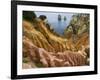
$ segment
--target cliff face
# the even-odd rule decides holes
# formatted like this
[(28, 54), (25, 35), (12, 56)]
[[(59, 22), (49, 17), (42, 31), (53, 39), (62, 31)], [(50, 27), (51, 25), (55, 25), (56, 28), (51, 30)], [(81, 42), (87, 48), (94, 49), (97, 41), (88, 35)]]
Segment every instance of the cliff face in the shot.
[[(28, 57), (31, 57), (29, 58), (31, 63), (30, 62), (31, 67), (36, 67), (36, 66), (39, 67), (59, 67), (64, 66), (62, 67), (67, 66), (79, 66), (86, 65), (86, 57), (82, 54), (83, 52), (82, 53), (69, 51), (59, 52), (55, 53), (53, 52), (49, 52), (43, 49), (44, 48), (39, 48), (32, 43), (29, 39), (25, 38), (24, 37), (23, 42), (24, 46), (28, 49), (26, 49), (27, 51), (25, 52), (28, 52)], [(33, 66), (34, 64), (35, 66)]]
[[(82, 39), (75, 44), (70, 40), (69, 40), (66, 38), (59, 37), (54, 34), (50, 31), (48, 29), (45, 24), (41, 21), (37, 21), (33, 24), (29, 23), (31, 22), (25, 21), (23, 19), (23, 68), (27, 68), (44, 67), (52, 67), (69, 66), (79, 66), (86, 65), (87, 63), (87, 53), (85, 52), (85, 48), (82, 48), (77, 50), (77, 47), (82, 47), (82, 45), (85, 46), (83, 45), (85, 44), (80, 45), (80, 44), (83, 39)], [(82, 38), (81, 35), (80, 37)], [(87, 41), (87, 36), (86, 39)]]
[[(72, 36), (72, 34), (79, 36), (83, 34), (84, 33), (85, 33), (89, 34), (89, 30), (90, 26), (88, 25), (90, 25), (89, 14), (76, 14), (78, 15), (73, 15), (73, 17), (71, 21), (70, 22), (69, 27), (68, 25), (64, 32), (65, 36), (71, 38)], [(68, 36), (68, 34), (69, 34), (69, 35)]]
[[(24, 32), (23, 36), (25, 36), (32, 40), (32, 41), (34, 44), (35, 45), (40, 48), (43, 48), (48, 51), (55, 52), (62, 52), (66, 50), (72, 49), (74, 46), (73, 45), (69, 43), (67, 39), (63, 38), (57, 36), (52, 33), (47, 29), (45, 24), (42, 23), (44, 22), (37, 22), (37, 26), (36, 24), (34, 28), (34, 26), (30, 26), (29, 23), (24, 21), (23, 24), (23, 25), (24, 27), (23, 28), (23, 34)], [(38, 29), (34, 29), (37, 27), (38, 27)], [(24, 25), (28, 25), (26, 26), (25, 27)]]
[(89, 41), (90, 43), (89, 38), (89, 33), (90, 23), (89, 14), (76, 14), (78, 15), (73, 15), (73, 17), (71, 21), (70, 22), (69, 27), (68, 25), (64, 32), (65, 37), (69, 40), (73, 42), (71, 43), (73, 43), (75, 48), (77, 49), (75, 50), (79, 50), (82, 46), (87, 46), (88, 45), (89, 47)]

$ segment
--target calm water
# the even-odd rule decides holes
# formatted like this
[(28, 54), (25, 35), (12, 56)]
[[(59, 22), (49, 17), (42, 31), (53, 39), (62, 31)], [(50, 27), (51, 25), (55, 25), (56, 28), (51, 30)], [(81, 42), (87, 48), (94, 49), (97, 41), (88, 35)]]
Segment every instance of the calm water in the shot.
[[(58, 34), (63, 35), (64, 30), (69, 24), (71, 20), (73, 15), (75, 14), (71, 13), (63, 13), (59, 12), (61, 13), (49, 12), (35, 12), (38, 18), (40, 15), (45, 15), (47, 17), (48, 23), (54, 28), (54, 32), (55, 30)], [(61, 20), (60, 22), (58, 19), (58, 15), (60, 14), (62, 19)], [(64, 17), (66, 17), (66, 20), (64, 22)]]

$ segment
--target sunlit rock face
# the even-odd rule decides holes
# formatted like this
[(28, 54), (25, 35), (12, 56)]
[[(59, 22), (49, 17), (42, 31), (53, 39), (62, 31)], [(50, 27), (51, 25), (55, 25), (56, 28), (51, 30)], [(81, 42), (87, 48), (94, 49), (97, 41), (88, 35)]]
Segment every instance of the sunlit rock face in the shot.
[[(35, 68), (37, 66), (38, 68), (37, 64), (40, 64), (42, 68), (43, 67), (54, 67), (69, 66), (79, 66), (86, 65), (86, 57), (83, 53), (85, 52), (81, 51), (81, 53), (77, 52), (68, 51), (53, 53), (55, 52), (49, 52), (42, 48), (39, 48), (32, 43), (33, 42), (28, 39), (24, 38), (23, 41), (23, 43), (26, 48), (27, 49), (23, 48), (26, 50), (23, 50), (23, 54), (27, 53), (26, 57), (28, 58), (29, 56), (29, 63), (28, 61), (29, 66), (27, 65), (26, 65), (29, 69), (30, 66), (32, 66)], [(26, 68), (25, 65), (25, 64), (23, 64), (24, 66), (22, 67)], [(34, 66), (32, 65), (36, 65)]]
[[(37, 22), (37, 25), (34, 26), (36, 26), (39, 28), (37, 29), (33, 26), (35, 25), (33, 25), (29, 22), (25, 21), (23, 21), (23, 68), (27, 69), (28, 68), (45, 67), (54, 67), (71, 66), (81, 66), (86, 65), (87, 58), (85, 54), (84, 56), (85, 50), (83, 52), (81, 48), (80, 51), (81, 52), (75, 51), (75, 47), (73, 43), (70, 41), (69, 41), (65, 38), (59, 37), (49, 31), (42, 22), (42, 21)], [(80, 41), (78, 41), (77, 46), (79, 42)], [(26, 59), (26, 64), (25, 62)]]

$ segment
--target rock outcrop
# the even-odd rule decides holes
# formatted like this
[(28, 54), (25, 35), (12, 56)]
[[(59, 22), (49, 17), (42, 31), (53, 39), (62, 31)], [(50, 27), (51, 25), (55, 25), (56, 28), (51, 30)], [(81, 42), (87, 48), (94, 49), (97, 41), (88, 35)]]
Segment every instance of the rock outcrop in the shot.
[[(39, 48), (32, 43), (32, 41), (25, 37), (24, 36), (23, 42), (25, 49), (24, 47), (23, 53), (27, 53), (27, 55), (25, 56), (29, 57), (29, 60), (30, 58), (28, 65), (30, 62), (34, 63), (29, 65), (33, 66), (31, 65), (35, 65), (34, 68), (36, 67), (36, 64), (41, 64), (42, 66), (40, 67), (60, 67), (64, 66), (62, 67), (67, 66), (79, 66), (86, 65), (86, 57), (83, 53), (85, 52), (83, 51), (84, 52), (80, 51), (82, 52), (76, 52), (68, 51), (53, 53), (55, 52), (49, 52), (42, 48)], [(29, 69), (31, 67), (29, 66), (28, 66)], [(23, 65), (25, 65), (24, 63)], [(25, 66), (24, 68), (26, 68)]]
[(48, 29), (45, 24), (41, 21), (36, 21), (36, 24), (31, 24), (30, 22), (26, 21), (23, 20), (23, 63), (24, 61), (23, 66), (24, 69), (28, 68), (45, 67), (54, 67), (71, 66), (80, 66), (87, 65), (87, 54), (84, 47), (84, 50), (82, 48), (77, 50), (76, 46), (81, 47), (82, 45), (84, 46), (84, 44), (83, 44), (79, 46), (78, 45), (79, 45), (81, 41), (78, 41), (77, 45), (76, 45), (72, 43), (73, 42), (68, 40), (68, 39), (57, 36), (48, 30)]

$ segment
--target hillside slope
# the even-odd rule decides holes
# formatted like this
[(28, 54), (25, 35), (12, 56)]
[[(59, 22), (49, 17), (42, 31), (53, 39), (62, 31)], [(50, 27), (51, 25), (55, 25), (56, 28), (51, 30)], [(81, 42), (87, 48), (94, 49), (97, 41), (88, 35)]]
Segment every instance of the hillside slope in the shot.
[(59, 37), (54, 34), (48, 30), (48, 29), (45, 24), (41, 21), (37, 21), (36, 24), (31, 24), (31, 23), (27, 21), (23, 21), (23, 68), (30, 68), (34, 67), (32, 68), (39, 67), (52, 67), (69, 66), (79, 66), (86, 65), (87, 63), (87, 58), (85, 53), (84, 55), (85, 51), (82, 49), (78, 49), (78, 51), (76, 47), (77, 46), (80, 47), (82, 47), (77, 45), (82, 41), (81, 40), (79, 41), (78, 42), (76, 46), (71, 40), (69, 40), (66, 38)]

